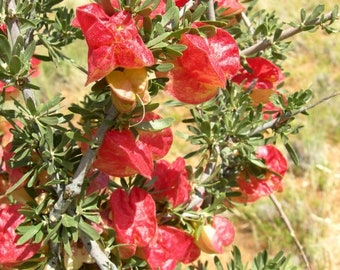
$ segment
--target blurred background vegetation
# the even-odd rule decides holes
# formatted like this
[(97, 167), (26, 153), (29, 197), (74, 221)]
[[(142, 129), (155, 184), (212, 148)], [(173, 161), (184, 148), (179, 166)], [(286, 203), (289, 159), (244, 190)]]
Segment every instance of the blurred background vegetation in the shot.
[[(303, 245), (306, 253), (314, 269), (340, 269), (340, 133), (340, 112), (339, 107), (340, 97), (336, 97), (310, 110), (308, 117), (301, 115), (294, 122), (304, 126), (300, 133), (291, 138), (300, 158), (300, 166), (295, 166), (291, 161), (289, 172), (284, 179), (284, 189), (282, 193), (276, 195), (293, 225), (297, 236)], [(286, 80), (283, 89), (288, 92), (293, 92), (302, 89), (310, 88), (314, 94), (312, 103), (339, 90), (340, 82), (340, 55), (339, 34), (328, 35), (320, 31), (313, 33), (303, 33), (292, 38), (291, 50), (282, 64), (284, 71), (291, 74)], [(239, 247), (245, 261), (250, 260), (260, 251), (265, 248), (272, 254), (276, 254), (279, 250), (292, 254), (291, 264), (298, 265), (298, 269), (304, 269), (304, 264), (293, 241), (273, 204), (269, 198), (265, 198), (251, 205), (235, 208), (231, 217), (237, 229), (235, 244)], [(65, 110), (71, 102), (77, 102), (91, 88), (83, 86), (87, 76), (71, 65), (64, 63), (57, 67), (52, 63), (42, 63), (41, 68), (41, 74), (34, 82), (42, 87), (37, 95), (43, 100), (47, 100), (58, 92), (67, 98), (62, 105)], [(335, 0), (300, 0), (282, 1), (270, 0), (258, 0), (258, 8), (264, 8), (274, 12), (285, 22), (298, 21), (301, 7), (309, 11), (319, 4), (325, 4), (327, 12), (339, 1)], [(77, 41), (70, 45), (64, 53), (76, 61), (80, 65), (86, 67), (87, 47), (84, 41)], [(185, 131), (185, 127), (179, 124), (185, 111), (164, 108), (162, 114), (172, 114), (176, 121), (178, 130)], [(185, 154), (185, 141), (175, 137), (176, 143), (171, 151), (170, 160), (179, 154)], [(66, 4), (73, 7), (88, 2), (84, 0), (72, 1), (68, 0)], [(228, 261), (231, 247), (226, 250), (226, 255), (220, 256), (223, 261)], [(335, 26), (340, 30), (340, 25), (338, 21)], [(201, 259), (213, 259), (208, 256)]]

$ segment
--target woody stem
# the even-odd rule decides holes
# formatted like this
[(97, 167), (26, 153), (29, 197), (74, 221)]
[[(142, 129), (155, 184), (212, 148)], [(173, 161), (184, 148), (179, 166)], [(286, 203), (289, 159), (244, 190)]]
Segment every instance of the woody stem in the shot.
[[(241, 51), (240, 54), (243, 56), (249, 56), (253, 55), (270, 47), (274, 44), (274, 40), (271, 38), (267, 39), (265, 39)], [(298, 26), (300, 27), (292, 27), (287, 29), (283, 31), (277, 41), (282, 41), (291, 37), (299, 33), (304, 31), (302, 26)], [(328, 12), (322, 19), (320, 17), (312, 20), (305, 23), (305, 25), (310, 25), (308, 26), (314, 25), (316, 26), (321, 24), (332, 19), (332, 12)]]
[[(15, 44), (20, 34), (20, 30), (18, 18), (14, 15), (13, 15), (11, 19), (8, 22), (8, 26), (10, 34), (10, 38), (13, 45)], [(30, 99), (32, 101), (35, 106), (36, 104), (36, 100), (33, 91), (29, 88), (25, 86), (21, 88), (24, 99), (26, 104)], [(14, 0), (10, 0), (8, 4), (8, 10), (13, 14), (15, 14), (16, 8), (16, 1)], [(26, 78), (24, 79), (27, 81), (30, 79)]]
[(290, 234), (290, 235), (295, 243), (304, 262), (305, 262), (306, 268), (307, 270), (311, 270), (311, 267), (308, 259), (304, 251), (304, 249), (302, 245), (296, 236), (295, 232), (291, 224), (289, 219), (285, 213), (280, 202), (279, 202), (274, 194), (270, 194), (269, 197), (278, 211), (280, 215), (280, 216), (287, 228)]

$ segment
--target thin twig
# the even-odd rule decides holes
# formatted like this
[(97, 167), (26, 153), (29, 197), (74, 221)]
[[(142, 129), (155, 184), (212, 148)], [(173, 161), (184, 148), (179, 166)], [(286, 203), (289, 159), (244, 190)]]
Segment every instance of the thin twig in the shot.
[[(250, 56), (266, 49), (273, 45), (274, 42), (273, 39), (265, 39), (261, 41), (243, 50), (242, 50), (240, 54), (244, 56)], [(283, 31), (277, 41), (282, 41), (295, 35), (303, 31), (303, 29), (300, 25), (299, 27), (292, 27), (287, 29)], [(328, 21), (332, 19), (332, 12), (328, 12), (321, 20), (321, 18), (317, 18), (308, 22), (305, 23), (305, 27), (307, 25), (319, 25), (323, 22)]]
[(314, 103), (308, 106), (302, 108), (298, 110), (293, 113), (289, 113), (285, 114), (282, 116), (269, 121), (259, 126), (254, 129), (249, 131), (248, 136), (252, 136), (256, 134), (258, 134), (269, 128), (272, 128), (276, 126), (280, 123), (281, 123), (285, 122), (298, 114), (305, 112), (328, 100), (337, 96), (340, 95), (340, 92), (337, 92), (325, 97)]
[(241, 17), (244, 22), (249, 30), (251, 35), (253, 35), (255, 30), (250, 21), (245, 12), (242, 12), (241, 15)]
[(215, 11), (214, 6), (214, 2), (213, 0), (209, 0), (208, 2), (208, 6), (207, 15), (208, 20), (213, 21), (217, 20), (216, 19)]
[(118, 113), (112, 104), (108, 111), (105, 119), (98, 129), (96, 134), (93, 140), (97, 147), (89, 147), (85, 154), (82, 158), (78, 167), (71, 182), (65, 187), (65, 191), (59, 196), (58, 200), (55, 204), (50, 213), (49, 218), (52, 225), (59, 221), (63, 213), (65, 213), (73, 200), (77, 196), (81, 193), (82, 187), (84, 182), (85, 176), (89, 169), (95, 159), (97, 151), (101, 145), (104, 138), (106, 132), (110, 127), (106, 122), (110, 122), (116, 118)]
[(60, 264), (60, 243), (55, 243), (52, 241), (50, 241), (49, 244), (49, 257), (45, 270), (54, 270), (61, 269)]
[[(16, 16), (14, 15), (8, 22), (9, 31), (12, 44), (13, 46), (16, 42), (16, 41), (20, 34), (20, 31), (19, 22)], [(24, 99), (26, 103), (30, 100), (36, 105), (36, 101), (35, 96), (33, 90), (25, 86), (21, 88)], [(8, 9), (12, 12), (10, 13), (15, 14), (16, 8), (16, 1), (14, 0), (10, 0), (8, 4)], [(27, 78), (25, 78), (26, 82), (30, 80)]]
[(302, 258), (308, 270), (311, 270), (311, 267), (308, 259), (304, 251), (304, 249), (302, 245), (296, 236), (295, 232), (291, 224), (289, 219), (285, 213), (280, 202), (279, 202), (274, 194), (270, 194), (269, 197), (278, 211), (280, 215), (280, 216), (287, 228), (299, 251)]
[[(64, 192), (59, 196), (58, 200), (55, 204), (51, 211), (49, 216), (49, 220), (52, 226), (58, 222), (61, 218), (63, 213), (65, 213), (69, 208), (74, 198), (80, 194), (83, 186), (85, 177), (94, 160), (95, 160), (96, 154), (103, 141), (106, 131), (111, 127), (106, 123), (112, 121), (117, 117), (118, 113), (114, 106), (112, 104), (107, 112), (107, 115), (105, 119), (98, 129), (96, 134), (93, 140), (97, 146), (93, 148), (89, 147), (84, 156), (83, 156), (71, 182), (65, 188)], [(82, 241), (85, 247), (89, 253), (96, 262), (100, 269), (105, 270), (111, 269), (113, 270), (117, 269), (116, 267), (102, 251), (97, 242), (90, 239), (85, 234), (81, 234), (81, 230), (80, 232)]]
[(98, 267), (102, 270), (117, 270), (117, 268), (115, 264), (110, 261), (108, 257), (104, 252), (96, 241), (90, 239), (86, 234), (81, 231), (80, 230), (79, 234), (84, 246), (87, 251), (95, 261)]
[(195, 1), (194, 0), (190, 0), (180, 9), (179, 13), (179, 17), (181, 18), (185, 15), (184, 14), (186, 11), (191, 9), (195, 3)]

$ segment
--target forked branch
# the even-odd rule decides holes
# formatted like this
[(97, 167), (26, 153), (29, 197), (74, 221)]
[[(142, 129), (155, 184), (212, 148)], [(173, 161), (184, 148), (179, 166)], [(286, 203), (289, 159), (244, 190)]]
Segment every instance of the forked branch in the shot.
[[(240, 54), (243, 56), (249, 56), (253, 55), (270, 47), (274, 44), (274, 42), (273, 38), (269, 38), (271, 39), (265, 39), (241, 51)], [(280, 36), (276, 41), (282, 41), (304, 31), (302, 26), (298, 26), (300, 27), (292, 27), (287, 29), (282, 32)], [(307, 22), (303, 25), (308, 26), (316, 25), (314, 26), (316, 26), (327, 21), (329, 21), (333, 18), (333, 14), (334, 13), (330, 12), (323, 17), (319, 17), (310, 21)]]

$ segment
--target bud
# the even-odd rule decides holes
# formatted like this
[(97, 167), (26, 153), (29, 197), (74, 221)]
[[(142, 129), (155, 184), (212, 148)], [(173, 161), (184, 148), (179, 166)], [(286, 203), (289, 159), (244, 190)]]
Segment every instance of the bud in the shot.
[(135, 107), (138, 100), (144, 103), (150, 102), (150, 97), (147, 90), (148, 84), (147, 72), (145, 68), (139, 69), (125, 69), (122, 71), (117, 70), (113, 71), (105, 77), (111, 89), (111, 96), (112, 102), (118, 111), (123, 113), (132, 111)]
[(223, 253), (223, 248), (230, 245), (234, 241), (235, 231), (233, 226), (231, 222), (227, 219), (221, 216), (214, 216), (211, 224), (205, 224), (197, 231), (198, 235), (196, 238), (196, 243), (199, 248), (204, 252), (209, 253)]

